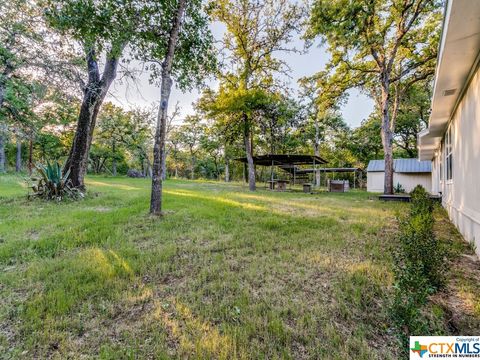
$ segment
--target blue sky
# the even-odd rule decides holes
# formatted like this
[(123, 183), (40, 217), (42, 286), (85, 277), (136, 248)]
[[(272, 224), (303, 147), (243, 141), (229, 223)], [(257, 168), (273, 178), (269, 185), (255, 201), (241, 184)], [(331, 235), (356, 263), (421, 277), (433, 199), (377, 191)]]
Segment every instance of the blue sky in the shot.
[[(159, 87), (149, 84), (148, 77), (148, 73), (143, 73), (136, 84), (122, 82), (117, 80), (112, 86), (110, 95), (108, 100), (127, 108), (135, 106), (147, 106), (159, 101), (160, 93)], [(328, 54), (325, 49), (318, 46), (313, 46), (305, 53), (280, 53), (276, 56), (285, 60), (291, 68), (291, 79), (287, 79), (292, 89), (298, 89), (297, 80), (303, 77), (312, 75), (323, 69), (328, 59)], [(352, 127), (357, 127), (371, 112), (373, 108), (373, 101), (356, 90), (352, 90), (347, 103), (341, 110), (343, 116), (347, 123)], [(181, 108), (181, 117), (193, 113), (192, 103), (198, 99), (199, 92), (195, 90), (187, 93), (182, 93), (179, 89), (174, 88), (171, 95), (170, 102), (170, 110), (178, 102)], [(216, 39), (221, 39), (223, 32), (221, 25), (217, 24), (213, 24), (211, 29)], [(298, 38), (290, 45), (298, 49), (303, 49), (305, 43), (299, 38)], [(212, 80), (209, 85), (215, 88), (216, 83)]]

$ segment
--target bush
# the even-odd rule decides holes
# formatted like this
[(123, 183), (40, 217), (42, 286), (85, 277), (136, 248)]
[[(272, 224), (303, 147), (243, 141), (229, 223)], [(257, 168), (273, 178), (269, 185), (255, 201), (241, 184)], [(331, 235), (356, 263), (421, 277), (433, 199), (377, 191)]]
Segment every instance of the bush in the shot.
[(442, 265), (444, 261), (443, 250), (433, 231), (434, 220), (433, 213), (433, 204), (428, 194), (423, 187), (417, 186), (411, 193), (411, 206), (410, 211), (406, 217), (400, 220), (400, 231), (397, 238), (398, 245), (394, 253), (394, 264), (395, 286), (394, 300), (392, 306), (392, 314), (395, 324), (398, 329), (403, 345), (408, 344), (408, 335), (427, 335), (429, 327), (421, 314), (422, 307), (427, 303), (428, 297), (444, 285), (444, 274)]
[(34, 165), (40, 177), (32, 177), (33, 184), (31, 186), (33, 193), (30, 197), (36, 197), (48, 200), (53, 200), (60, 201), (66, 198), (77, 199), (83, 197), (83, 193), (79, 190), (71, 186), (71, 182), (68, 178), (70, 171), (68, 171), (64, 174), (62, 168), (58, 162), (51, 164), (47, 160), (47, 165), (40, 164)]
[(412, 202), (411, 211), (412, 215), (418, 214), (431, 213), (433, 210), (433, 202), (430, 198), (430, 194), (421, 185), (417, 185), (410, 194), (411, 196), (411, 204)]
[(143, 178), (145, 177), (142, 172), (138, 171), (140, 170), (133, 169), (129, 169), (127, 172), (127, 176), (133, 178)]
[(394, 191), (394, 193), (405, 193), (405, 190), (403, 186), (399, 183), (398, 182), (396, 186), (395, 184)]
[(402, 221), (400, 227), (401, 233), (398, 238), (399, 242), (399, 248), (398, 253), (395, 258), (396, 264), (399, 269), (405, 268), (409, 269), (413, 268), (420, 271), (419, 275), (427, 279), (429, 284), (436, 288), (440, 288), (444, 281), (442, 272), (443, 254), (440, 244), (433, 232), (433, 222), (434, 224), (433, 213), (426, 213), (412, 214), (406, 220)]

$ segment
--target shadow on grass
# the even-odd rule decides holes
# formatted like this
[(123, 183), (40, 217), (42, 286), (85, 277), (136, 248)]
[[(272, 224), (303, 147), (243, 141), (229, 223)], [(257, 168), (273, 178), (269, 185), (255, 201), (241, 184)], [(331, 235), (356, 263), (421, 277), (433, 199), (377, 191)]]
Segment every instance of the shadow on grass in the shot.
[[(386, 268), (363, 259), (382, 249), (379, 239), (371, 237), (362, 218), (357, 226), (350, 219), (350, 209), (329, 213), (326, 208), (319, 218), (302, 215), (303, 207), (293, 204), (299, 213), (271, 209), (268, 198), (265, 204), (242, 202), (243, 194), (224, 194), (212, 196), (180, 189), (174, 190), (166, 189), (166, 206), (175, 212), (159, 220), (146, 217), (146, 195), (129, 200), (126, 206), (106, 212), (87, 211), (88, 217), (82, 218), (80, 209), (74, 210), (78, 215), (68, 231), (56, 227), (54, 234), (27, 242), (30, 253), (24, 260), (28, 267), (26, 272), (19, 270), (18, 275), (27, 278), (32, 290), (20, 311), (23, 321), (22, 329), (27, 338), (46, 353), (52, 341), (69, 341), (69, 333), (81, 337), (91, 322), (99, 327), (103, 344), (114, 343), (105, 329), (120, 322), (117, 312), (129, 312), (125, 304), (133, 292), (134, 305), (149, 303), (140, 314), (148, 330), (156, 321), (171, 342), (168, 346), (176, 355), (224, 358), (226, 349), (237, 357), (296, 357), (355, 356), (359, 359), (368, 359), (374, 355), (384, 359), (393, 348), (369, 348), (369, 342), (384, 331), (383, 301), (385, 297), (381, 286), (388, 286), (388, 277), (382, 277)], [(138, 323), (127, 317), (128, 322), (123, 324), (138, 340), (147, 335)], [(17, 257), (13, 247), (2, 259)], [(87, 352), (98, 353), (99, 349), (81, 348)], [(104, 324), (96, 322), (91, 317), (103, 318)]]

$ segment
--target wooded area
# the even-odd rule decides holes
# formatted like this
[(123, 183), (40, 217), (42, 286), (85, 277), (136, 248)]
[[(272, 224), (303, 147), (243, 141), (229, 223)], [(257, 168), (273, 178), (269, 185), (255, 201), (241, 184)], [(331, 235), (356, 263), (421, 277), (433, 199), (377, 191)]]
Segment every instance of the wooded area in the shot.
[(281, 0), (0, 0), (0, 358), (15, 359), (364, 359), (395, 359), (425, 355), (427, 346), (410, 336), (451, 335), (465, 349), (479, 350), (480, 342), (459, 335), (474, 335), (480, 331), (480, 265), (478, 261), (478, 224), (473, 217), (480, 193), (476, 191), (474, 166), (478, 159), (478, 111), (480, 4), (461, 0)]
[[(247, 181), (252, 192), (263, 175), (254, 168), (252, 156), (266, 154), (314, 154), (328, 160), (329, 166), (364, 168), (369, 160), (383, 157), (386, 162), (385, 193), (393, 193), (392, 166), (393, 157), (416, 157), (416, 134), (426, 126), (440, 27), (440, 2), (431, 0), (385, 1), (314, 1), (310, 8), (287, 0), (267, 1), (225, 0), (208, 3), (200, 1), (135, 1), (131, 0), (94, 2), (66, 0), (14, 0), (1, 4), (0, 16), (0, 171), (32, 171), (34, 164), (60, 161), (72, 187), (85, 190), (84, 177), (87, 172), (123, 175), (130, 171), (152, 178), (151, 213), (161, 213), (162, 181), (168, 177)], [(159, 101), (148, 107), (121, 107), (107, 100), (110, 87), (120, 75), (123, 81), (135, 81), (139, 75), (134, 68), (139, 66), (149, 73), (151, 82), (159, 86)], [(304, 51), (319, 39), (331, 60), (315, 74), (298, 80), (296, 87), (286, 79), (292, 66), (285, 61), (281, 54)], [(341, 109), (353, 87), (375, 100), (375, 110), (356, 128), (350, 127), (342, 117)], [(182, 108), (168, 103), (172, 86), (185, 90), (201, 88), (201, 97), (195, 100), (194, 114), (182, 117)], [(210, 29), (213, 23), (222, 24), (225, 30), (221, 38), (215, 39)], [(305, 49), (295, 49), (290, 43), (301, 36), (305, 42)], [(246, 167), (231, 160), (244, 156), (248, 159)], [(215, 79), (218, 85), (206, 87), (206, 80)]]

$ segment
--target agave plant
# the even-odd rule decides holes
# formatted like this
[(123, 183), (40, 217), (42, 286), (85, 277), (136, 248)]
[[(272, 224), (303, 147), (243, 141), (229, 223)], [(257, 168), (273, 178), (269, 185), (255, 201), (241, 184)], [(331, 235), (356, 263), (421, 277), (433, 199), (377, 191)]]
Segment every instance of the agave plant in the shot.
[(35, 167), (40, 177), (32, 177), (33, 184), (31, 187), (33, 191), (32, 197), (37, 197), (49, 200), (55, 200), (60, 201), (65, 198), (79, 199), (79, 198), (83, 197), (83, 193), (79, 190), (71, 186), (71, 182), (68, 178), (70, 173), (68, 169), (65, 173), (61, 166), (58, 162), (52, 164), (48, 160), (46, 165), (42, 164), (36, 164)]

